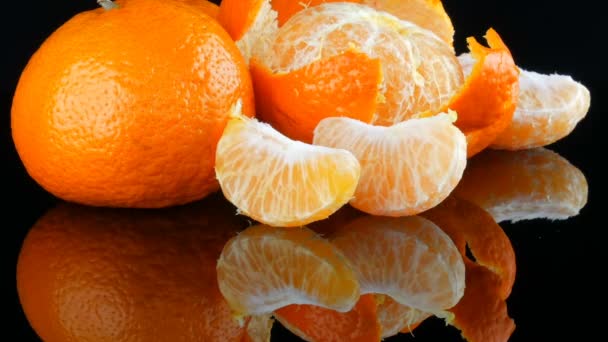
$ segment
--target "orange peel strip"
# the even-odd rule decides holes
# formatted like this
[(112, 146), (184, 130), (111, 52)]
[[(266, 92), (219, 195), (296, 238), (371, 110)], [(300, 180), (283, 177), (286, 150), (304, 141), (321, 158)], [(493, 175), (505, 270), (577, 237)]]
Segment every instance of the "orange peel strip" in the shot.
[(377, 320), (376, 303), (375, 298), (373, 294), (367, 294), (361, 296), (354, 308), (350, 312), (342, 313), (336, 311), (311, 305), (290, 305), (275, 311), (274, 315), (280, 323), (293, 333), (308, 341), (332, 341), (342, 340), (368, 342), (369, 341), (380, 341), (381, 337), (380, 326)]
[[(332, 116), (345, 116), (370, 123), (377, 108), (382, 74), (380, 60), (368, 57), (366, 54), (350, 51), (338, 55), (314, 62), (300, 69), (288, 73), (276, 74), (254, 58), (251, 61), (250, 67), (254, 85), (259, 118), (268, 122), (279, 131), (291, 138), (308, 143), (312, 142), (313, 132), (320, 120)], [(299, 113), (297, 121), (284, 113)], [(334, 109), (336, 102), (344, 105)], [(360, 82), (352, 82), (354, 78)]]
[(465, 260), (469, 260), (466, 256), (466, 246), (468, 245), (477, 263), (485, 267), (497, 275), (501, 281), (499, 292), (501, 299), (506, 299), (510, 294), (515, 280), (516, 266), (515, 254), (511, 243), (504, 231), (494, 220), (491, 215), (474, 203), (451, 196), (438, 206), (420, 215), (435, 223), (451, 237)]
[(485, 37), (490, 47), (485, 47), (480, 44), (472, 37), (467, 39), (471, 53), (476, 62), (471, 73), (467, 78), (463, 87), (452, 99), (447, 107), (458, 112), (458, 119), (455, 124), (463, 131), (467, 137), (468, 148), (467, 155), (471, 157), (489, 146), (510, 124), (516, 108), (519, 89), (518, 77), (519, 71), (508, 48), (495, 30), (489, 28)]
[(465, 260), (466, 274), (466, 287), (464, 296), (457, 305), (449, 310), (455, 315), (454, 319), (450, 324), (460, 330), (463, 337), (470, 342), (507, 342), (515, 329), (515, 322), (509, 317), (505, 300), (501, 298), (501, 294), (502, 280), (497, 275), (486, 268)]
[(221, 2), (217, 19), (224, 28), (230, 35), (234, 41), (239, 41), (253, 25), (262, 6), (267, 0), (249, 0), (245, 1), (239, 0), (225, 0)]

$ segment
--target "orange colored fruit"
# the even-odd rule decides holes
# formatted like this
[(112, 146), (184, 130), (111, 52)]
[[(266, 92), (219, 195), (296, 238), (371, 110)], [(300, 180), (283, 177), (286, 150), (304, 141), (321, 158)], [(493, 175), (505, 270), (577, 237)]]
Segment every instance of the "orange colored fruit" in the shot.
[(536, 148), (530, 150), (513, 152), (503, 151), (485, 151), (470, 161), (461, 181), (454, 191), (458, 196), (469, 200), (488, 211), (497, 222), (508, 221), (515, 222), (521, 220), (542, 218), (553, 219), (565, 219), (577, 215), (587, 202), (588, 196), (588, 186), (586, 178), (582, 172), (558, 154), (545, 148)]
[(215, 165), (217, 177), (226, 198), (236, 205), (240, 212), (258, 221), (269, 225), (286, 227), (299, 226), (326, 218), (345, 204), (352, 198), (360, 176), (360, 165), (356, 158), (348, 151), (310, 145), (287, 138), (268, 125), (236, 114), (229, 122), (218, 144)]
[(390, 127), (374, 126), (348, 118), (327, 118), (321, 121), (314, 132), (314, 144), (349, 150), (356, 156), (361, 165), (361, 176), (350, 204), (357, 209), (374, 215), (395, 216), (413, 215), (432, 208), (448, 196), (462, 176), (466, 163), (466, 141), (464, 135), (452, 124), (453, 118), (446, 113), (432, 117), (408, 120)]
[(354, 273), (338, 249), (305, 227), (292, 229), (278, 229), (263, 225), (256, 225), (248, 228), (232, 239), (225, 245), (217, 263), (217, 273), (220, 290), (228, 302), (237, 318), (253, 315), (267, 314), (291, 304), (311, 304), (343, 312), (351, 310), (359, 299), (360, 288)]
[(381, 324), (384, 338), (393, 336), (399, 333), (408, 333), (414, 331), (423, 321), (432, 316), (432, 314), (401, 304), (390, 297), (381, 295), (376, 295), (379, 299), (378, 308), (377, 307), (378, 320)]
[(312, 305), (290, 305), (275, 311), (274, 315), (280, 323), (293, 333), (298, 336), (307, 341), (357, 341), (364, 342), (381, 340), (381, 328), (377, 320), (376, 307), (376, 303), (374, 295), (369, 294), (367, 295), (362, 295), (353, 309), (344, 313)]
[[(368, 122), (372, 120), (378, 105), (379, 92), (378, 87), (382, 80), (381, 62), (377, 59), (373, 59), (362, 53), (349, 51), (341, 54), (317, 61), (292, 72), (275, 74), (256, 59), (251, 60), (251, 73), (255, 80), (256, 104), (259, 109), (259, 117), (287, 136), (300, 141), (311, 142), (314, 129), (321, 120), (326, 117), (329, 109), (337, 116), (345, 116)], [(298, 113), (298, 118), (294, 120), (290, 118), (291, 113)], [(336, 102), (342, 105), (336, 107)]]
[(511, 124), (493, 142), (491, 147), (497, 149), (518, 150), (544, 146), (551, 144), (569, 135), (588, 112), (590, 105), (590, 92), (585, 86), (568, 76), (554, 74), (546, 75), (520, 69), (519, 83), (521, 88), (518, 103)]
[(219, 292), (215, 267), (224, 243), (246, 224), (233, 215), (233, 208), (223, 199), (213, 196), (195, 205), (168, 210), (150, 211), (93, 208), (67, 204), (61, 204), (44, 215), (30, 231), (23, 244), (17, 266), (17, 287), (20, 301), (29, 322), (41, 339), (48, 342), (85, 341), (240, 341), (245, 332), (231, 316), (230, 308)]
[[(348, 0), (344, 2), (351, 2), (363, 4), (392, 14), (401, 19), (409, 21), (421, 27), (433, 32), (448, 44), (452, 45), (453, 41), (454, 29), (450, 19), (445, 10), (440, 0)], [(277, 11), (279, 25), (282, 25), (296, 13), (308, 7), (330, 2), (340, 2), (337, 0), (311, 0), (303, 1), (281, 0), (272, 0), (272, 7)], [(226, 1), (235, 1), (233, 0), (223, 0)]]
[(389, 125), (430, 112), (435, 113), (446, 106), (463, 83), (462, 71), (451, 47), (431, 32), (409, 22), (403, 21), (385, 12), (378, 11), (370, 7), (351, 3), (327, 3), (301, 10), (273, 34), (268, 35), (268, 40), (253, 51), (252, 72), (258, 104), (259, 118), (271, 123), (281, 132), (294, 139), (311, 142), (313, 128), (325, 117), (345, 116), (380, 125)]
[(162, 207), (190, 202), (201, 198), (218, 189), (214, 167), (216, 145), (227, 122), (230, 108), (240, 99), (245, 116), (254, 114), (252, 85), (246, 64), (231, 38), (219, 24), (200, 10), (171, 1), (149, 0), (129, 0), (110, 10), (98, 9), (81, 13), (68, 21), (50, 36), (32, 57), (22, 74), (15, 92), (12, 108), (12, 134), (18, 152), (29, 174), (48, 191), (65, 200), (98, 206), (127, 207)]
[(518, 81), (519, 70), (516, 66), (509, 50), (495, 30), (489, 29), (485, 37), (490, 47), (485, 47), (480, 44), (472, 37), (467, 39), (471, 53), (470, 57), (460, 59), (467, 78), (464, 85), (447, 107), (459, 113), (456, 125), (467, 135), (467, 153), (469, 158), (487, 147), (510, 125), (516, 107), (519, 88)]

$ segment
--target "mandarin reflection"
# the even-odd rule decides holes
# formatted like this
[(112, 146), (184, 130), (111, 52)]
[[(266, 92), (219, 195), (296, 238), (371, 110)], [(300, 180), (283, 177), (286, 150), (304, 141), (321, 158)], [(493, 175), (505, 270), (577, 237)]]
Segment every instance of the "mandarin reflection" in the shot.
[(17, 282), (20, 301), (30, 324), (45, 342), (97, 341), (241, 341), (245, 332), (232, 317), (228, 306), (218, 290), (215, 270), (216, 262), (225, 242), (247, 224), (224, 199), (214, 195), (196, 204), (165, 210), (132, 210), (93, 208), (63, 203), (47, 212), (33, 227), (24, 242), (17, 265)]
[(308, 341), (376, 341), (399, 334), (415, 334), (417, 327), (429, 320), (442, 319), (457, 329), (466, 341), (506, 342), (515, 330), (515, 321), (509, 315), (506, 301), (515, 283), (516, 256), (508, 236), (496, 221), (541, 218), (564, 218), (576, 215), (586, 203), (588, 189), (584, 174), (557, 154), (545, 148), (519, 152), (487, 151), (472, 159), (457, 190), (439, 205), (417, 216), (395, 218), (370, 216), (347, 205), (327, 219), (299, 228), (277, 228), (261, 225), (252, 226), (219, 194), (193, 205), (163, 210), (130, 210), (91, 208), (63, 203), (45, 214), (31, 230), (24, 243), (18, 265), (18, 290), (24, 310), (33, 328), (46, 341), (269, 341), (274, 318), (296, 336)]

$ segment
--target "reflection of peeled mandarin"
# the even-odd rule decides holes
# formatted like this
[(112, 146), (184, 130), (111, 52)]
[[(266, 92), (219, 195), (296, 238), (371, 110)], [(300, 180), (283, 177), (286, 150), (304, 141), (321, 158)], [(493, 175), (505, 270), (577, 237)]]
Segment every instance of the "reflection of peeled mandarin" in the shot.
[(22, 306), (32, 327), (45, 342), (82, 341), (240, 341), (244, 333), (244, 328), (239, 327), (219, 291), (216, 278), (216, 261), (225, 242), (243, 226), (233, 210), (223, 199), (214, 196), (194, 206), (156, 211), (98, 209), (63, 204), (51, 210), (35, 224), (25, 240), (19, 258), (17, 269), (17, 287)]
[(557, 219), (564, 219), (577, 215), (587, 202), (588, 186), (584, 174), (577, 168), (556, 153), (544, 148), (513, 152), (501, 151), (486, 151), (480, 155), (470, 160), (461, 182), (453, 192), (460, 197), (470, 200), (489, 212), (497, 222), (506, 221), (515, 221), (540, 218)]
[(226, 243), (217, 262), (217, 275), (220, 290), (228, 302), (235, 316), (241, 318), (253, 315), (269, 314), (278, 309), (291, 304), (312, 304), (343, 312), (351, 310), (359, 299), (360, 291), (359, 284), (351, 267), (337, 248), (306, 227), (287, 229), (279, 229), (264, 225), (256, 225), (246, 229)]
[[(417, 216), (398, 218), (363, 216), (338, 229), (329, 236), (330, 241), (342, 251), (352, 266), (360, 283), (362, 294), (377, 294), (378, 304), (377, 311), (382, 337), (392, 336), (404, 329), (412, 328), (432, 314), (445, 315), (447, 310), (455, 305), (463, 295), (465, 276), (462, 258), (455, 245), (445, 233), (430, 221)], [(303, 326), (307, 329), (305, 336), (319, 335), (311, 333), (320, 327), (304, 321), (314, 319), (325, 323), (334, 313), (311, 308), (299, 308), (299, 317), (293, 314), (286, 316), (279, 310), (277, 318), (288, 327), (294, 326), (300, 328), (299, 336)], [(310, 311), (314, 311), (316, 316), (310, 315)]]

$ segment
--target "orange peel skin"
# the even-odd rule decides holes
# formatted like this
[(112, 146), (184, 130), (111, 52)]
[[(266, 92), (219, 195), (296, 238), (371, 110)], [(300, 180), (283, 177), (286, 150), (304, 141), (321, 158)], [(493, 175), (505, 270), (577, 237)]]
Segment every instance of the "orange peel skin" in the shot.
[[(380, 61), (358, 52), (348, 51), (341, 54), (314, 62), (295, 71), (286, 73), (274, 73), (255, 58), (250, 61), (250, 70), (253, 79), (258, 118), (269, 123), (275, 128), (290, 138), (308, 143), (312, 142), (313, 132), (320, 120), (332, 116), (344, 116), (370, 123), (377, 108), (382, 73)], [(298, 113), (298, 121), (285, 113)], [(343, 104), (336, 108), (335, 103)]]
[(266, 0), (250, 0), (246, 1), (222, 1), (218, 12), (217, 19), (232, 38), (235, 41), (240, 40), (254, 23), (262, 5)]
[(467, 39), (470, 51), (476, 62), (470, 75), (466, 78), (465, 83), (459, 92), (452, 99), (447, 107), (458, 113), (458, 119), (455, 123), (467, 137), (468, 148), (467, 153), (468, 157), (475, 155), (490, 145), (510, 124), (517, 105), (517, 99), (519, 91), (519, 71), (508, 48), (495, 30), (489, 29), (485, 36), (489, 47), (483, 46), (472, 37)]
[(377, 306), (374, 294), (367, 294), (361, 296), (354, 308), (348, 312), (344, 313), (312, 305), (290, 305), (275, 311), (274, 315), (280, 323), (293, 333), (302, 338), (308, 341), (337, 341), (344, 340), (358, 342), (381, 341), (381, 336), (380, 325), (377, 319)]

